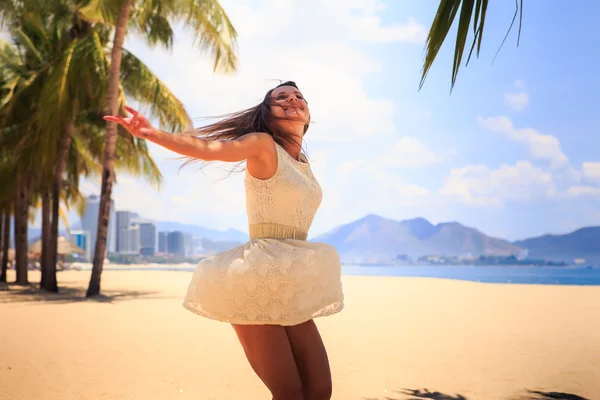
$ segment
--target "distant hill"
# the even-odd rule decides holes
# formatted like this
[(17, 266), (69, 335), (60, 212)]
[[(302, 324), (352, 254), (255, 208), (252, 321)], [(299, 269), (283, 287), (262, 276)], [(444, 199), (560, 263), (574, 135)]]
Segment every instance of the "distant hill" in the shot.
[(572, 262), (576, 258), (585, 258), (587, 264), (600, 264), (600, 227), (586, 227), (567, 234), (559, 235), (545, 235), (514, 242), (513, 244), (528, 251), (530, 258), (545, 258), (550, 260)]
[(244, 243), (240, 241), (213, 241), (205, 238), (201, 238), (199, 243), (202, 249), (202, 253), (207, 254), (213, 254), (229, 250), (235, 247), (239, 246)]
[(186, 224), (170, 221), (156, 221), (157, 229), (159, 231), (181, 231), (213, 241), (245, 242), (248, 241), (248, 234), (234, 229), (220, 230), (213, 229), (191, 224)]
[(493, 255), (504, 256), (520, 254), (521, 249), (505, 240), (490, 237), (475, 229), (454, 222), (435, 225), (422, 218), (398, 221), (371, 214), (360, 219), (337, 228), (314, 239), (335, 246), (344, 261), (367, 261), (376, 259), (382, 261), (390, 260), (399, 255), (407, 255), (414, 260), (423, 255), (457, 256), (469, 254), (475, 256), (484, 255)]

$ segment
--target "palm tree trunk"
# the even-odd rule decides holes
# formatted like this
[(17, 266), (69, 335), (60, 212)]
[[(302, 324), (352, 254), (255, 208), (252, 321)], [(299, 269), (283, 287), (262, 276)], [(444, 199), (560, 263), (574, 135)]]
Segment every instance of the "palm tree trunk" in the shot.
[[(5, 218), (4, 217), (5, 212), (4, 210), (0, 208), (0, 252), (1, 254), (4, 248), (3, 244), (4, 240), (3, 237), (4, 233), (4, 229), (3, 227), (5, 222)], [(6, 277), (3, 273), (0, 277), (0, 282), (6, 282)], [(3, 268), (1, 272), (4, 272)]]
[(1, 267), (0, 282), (7, 282), (8, 257), (8, 253), (10, 248), (10, 215), (11, 217), (10, 207), (4, 211), (3, 220), (4, 218), (3, 229), (3, 240), (1, 244), (3, 256), (2, 255)]
[(41, 260), (41, 272), (40, 289), (46, 289), (46, 277), (47, 277), (50, 259), (50, 222), (51, 200), (49, 188), (42, 188), (42, 232), (41, 237), (42, 243)]
[(15, 250), (16, 272), (16, 283), (22, 285), (28, 285), (28, 244), (27, 240), (28, 220), (29, 200), (28, 179), (23, 172), (18, 172), (16, 179), (16, 191), (14, 223)]
[(50, 250), (48, 267), (45, 285), (46, 290), (52, 292), (58, 292), (56, 272), (56, 265), (58, 261), (57, 253), (57, 249), (59, 229), (59, 215), (60, 197), (62, 190), (63, 176), (68, 160), (68, 154), (71, 144), (74, 127), (74, 121), (67, 123), (64, 131), (61, 136), (59, 147), (58, 161), (56, 166), (55, 177), (52, 193), (52, 216), (50, 236)]
[[(107, 128), (105, 136), (105, 144), (103, 166), (101, 194), (100, 199), (97, 231), (92, 272), (86, 297), (90, 297), (100, 294), (100, 281), (106, 249), (108, 228), (110, 215), (110, 203), (114, 178), (114, 161), (117, 133), (117, 125), (113, 122), (107, 120)], [(122, 3), (115, 31), (111, 56), (111, 60), (108, 91), (107, 95), (108, 99), (107, 113), (111, 115), (118, 114), (118, 100), (121, 60), (122, 60), (122, 48), (126, 32), (132, 0), (124, 0)]]

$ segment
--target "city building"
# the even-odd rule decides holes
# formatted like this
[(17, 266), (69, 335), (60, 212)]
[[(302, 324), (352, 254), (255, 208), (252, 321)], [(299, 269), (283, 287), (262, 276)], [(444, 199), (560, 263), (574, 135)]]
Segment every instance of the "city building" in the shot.
[(191, 234), (178, 231), (168, 232), (168, 237), (167, 241), (168, 245), (168, 254), (184, 258), (193, 257), (194, 252), (193, 243), (193, 238)]
[(127, 211), (117, 211), (116, 214), (117, 238), (117, 242), (116, 253), (128, 253), (130, 248), (129, 243), (129, 235), (128, 230), (131, 223), (131, 213)]
[(154, 255), (156, 251), (156, 228), (153, 222), (141, 219), (138, 214), (128, 211), (121, 210), (116, 212), (117, 218), (117, 252), (120, 254), (133, 254)]
[[(90, 236), (89, 238), (91, 253), (91, 257), (93, 257), (98, 226), (98, 217), (100, 201), (100, 197), (96, 195), (92, 195), (87, 197), (87, 205), (82, 220), (82, 230), (89, 232)], [(106, 249), (107, 253), (112, 253), (116, 252), (116, 243), (117, 239), (116, 230), (116, 214), (114, 208), (114, 201), (111, 199), (110, 212), (110, 216), (107, 237), (107, 245)]]
[(158, 240), (157, 231), (155, 223), (148, 221), (144, 221), (139, 223), (140, 235), (140, 252), (142, 255), (155, 256), (158, 250)]
[(92, 246), (95, 245), (91, 242), (90, 237), (91, 237), (90, 232), (81, 230), (73, 230), (70, 234), (71, 241), (84, 251), (84, 256), (83, 256), (86, 260), (91, 262), (92, 260), (91, 253), (92, 255)]
[(158, 233), (158, 251), (160, 254), (167, 255), (169, 252), (168, 242), (168, 238), (169, 232), (168, 232), (163, 231)]
[(128, 228), (127, 232), (128, 234), (128, 247), (129, 245), (128, 251), (123, 251), (123, 253), (134, 254), (140, 254), (141, 244), (141, 235), (140, 228), (138, 224), (131, 224)]

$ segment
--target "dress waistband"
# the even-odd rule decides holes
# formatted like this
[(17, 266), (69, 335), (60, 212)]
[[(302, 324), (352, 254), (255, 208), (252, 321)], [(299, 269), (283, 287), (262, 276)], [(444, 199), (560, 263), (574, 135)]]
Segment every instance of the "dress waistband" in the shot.
[(249, 224), (249, 234), (251, 239), (265, 238), (284, 239), (307, 240), (307, 233), (295, 227), (273, 223), (257, 223), (255, 224)]

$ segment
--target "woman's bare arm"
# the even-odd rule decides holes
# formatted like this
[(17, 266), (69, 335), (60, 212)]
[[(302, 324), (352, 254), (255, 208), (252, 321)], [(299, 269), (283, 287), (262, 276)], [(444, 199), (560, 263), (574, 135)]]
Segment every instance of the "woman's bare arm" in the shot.
[(259, 157), (268, 152), (272, 151), (274, 145), (273, 138), (268, 133), (249, 133), (235, 140), (227, 141), (216, 141), (164, 132), (153, 127), (146, 118), (130, 107), (124, 107), (134, 116), (130, 118), (125, 118), (118, 116), (107, 116), (103, 118), (120, 124), (134, 136), (143, 138), (184, 156), (209, 161), (237, 162)]
[(196, 137), (176, 135), (154, 129), (154, 132), (149, 134), (146, 139), (170, 150), (185, 156), (208, 161), (213, 161), (236, 162), (246, 160), (253, 157), (257, 157), (265, 153), (269, 146), (273, 147), (273, 139), (269, 134), (263, 133), (253, 133), (247, 134), (235, 140), (225, 141), (211, 141)]

